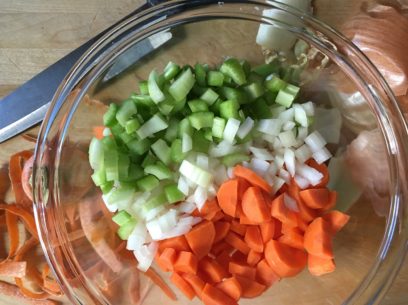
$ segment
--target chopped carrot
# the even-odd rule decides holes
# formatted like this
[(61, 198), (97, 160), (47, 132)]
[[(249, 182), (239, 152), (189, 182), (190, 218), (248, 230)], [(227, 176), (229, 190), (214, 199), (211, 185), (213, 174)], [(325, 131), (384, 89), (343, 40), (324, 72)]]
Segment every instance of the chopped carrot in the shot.
[(229, 269), (228, 269), (231, 274), (236, 275), (242, 276), (247, 278), (250, 279), (254, 280), (256, 275), (256, 269), (247, 265), (245, 261), (245, 263), (242, 263), (234, 262), (233, 261), (229, 263)]
[(186, 282), (192, 287), (195, 293), (200, 299), (202, 298), (202, 294), (205, 284), (205, 283), (201, 278), (196, 275), (187, 273), (181, 275)]
[(202, 299), (205, 305), (237, 305), (237, 302), (229, 296), (227, 295), (219, 289), (209, 284), (206, 284), (203, 290), (202, 297)]
[(276, 219), (275, 222), (275, 227), (273, 239), (275, 239), (275, 240), (279, 238), (283, 234), (282, 231), (282, 225), (284, 225), (280, 221)]
[(192, 228), (192, 230), (185, 235), (187, 241), (194, 254), (196, 255), (198, 260), (199, 260), (205, 256), (210, 252), (212, 246), (215, 239), (215, 230), (213, 222), (205, 220)]
[(18, 216), (9, 212), (10, 211), (6, 211), (5, 214), (7, 229), (8, 234), (9, 238), (9, 251), (7, 259), (11, 259), (16, 253), (19, 246), (20, 240), (18, 224)]
[(304, 233), (307, 228), (308, 224), (300, 215), (299, 213), (296, 214), (297, 218), (297, 228)]
[(315, 209), (322, 209), (326, 207), (329, 203), (329, 190), (326, 188), (315, 188), (311, 189), (306, 189), (299, 192), (299, 194), (304, 203), (310, 208)]
[(306, 164), (320, 172), (322, 175), (323, 173), (323, 177), (319, 184), (315, 186), (316, 188), (325, 187), (329, 181), (329, 172), (327, 167), (324, 163), (320, 164), (319, 164), (313, 159), (309, 159), (306, 163)]
[(251, 185), (247, 180), (241, 178), (237, 178), (238, 182), (238, 201), (240, 201), (243, 196), (243, 195), (248, 188), (252, 186)]
[(232, 252), (234, 248), (231, 245), (224, 241), (221, 241), (213, 246), (211, 250), (211, 254), (215, 255), (219, 255), (221, 252), (225, 251), (229, 253), (231, 253)]
[(266, 245), (265, 250), (265, 258), (269, 265), (276, 274), (281, 278), (286, 277), (291, 277), (296, 275), (302, 271), (306, 265), (307, 261), (307, 255), (304, 251), (293, 248), (274, 240), (270, 240)]
[(320, 276), (334, 271), (336, 267), (333, 259), (327, 259), (312, 255), (308, 255), (308, 268), (310, 273), (315, 276)]
[(244, 213), (242, 209), (242, 205), (240, 202), (237, 207), (237, 216), (239, 219), (239, 223), (243, 225), (258, 225), (258, 223), (255, 223), (248, 218)]
[(326, 207), (322, 208), (321, 211), (323, 211), (323, 212), (331, 210), (336, 206), (337, 202), (338, 193), (335, 191), (330, 191), (329, 194), (329, 201)]
[(236, 301), (237, 301), (241, 298), (242, 292), (242, 288), (240, 284), (236, 278), (234, 277), (230, 277), (219, 283), (215, 286), (227, 295)]
[(192, 300), (196, 295), (195, 291), (194, 290), (190, 284), (181, 276), (176, 272), (175, 272), (171, 275), (170, 280), (189, 300)]
[(248, 255), (247, 260), (248, 265), (253, 266), (254, 266), (262, 259), (263, 255), (262, 253), (258, 252), (255, 251), (251, 249)]
[(212, 220), (220, 209), (216, 198), (212, 198), (214, 199), (208, 200), (206, 202), (200, 212), (202, 217), (208, 220)]
[(264, 190), (265, 192), (270, 193), (272, 192), (272, 188), (266, 181), (253, 171), (240, 165), (238, 165), (234, 167), (233, 173), (235, 177), (243, 178), (244, 179), (254, 186), (256, 186)]
[(268, 242), (269, 240), (273, 239), (275, 230), (275, 219), (271, 219), (270, 221), (262, 223), (259, 227), (260, 227), (261, 235), (264, 243)]
[(224, 267), (219, 264), (216, 260), (212, 259), (207, 256), (202, 259), (199, 263), (199, 268), (210, 278), (212, 282), (217, 283), (227, 276), (227, 272), (224, 268)]
[(153, 268), (149, 268), (144, 274), (151, 279), (153, 283), (157, 285), (170, 299), (176, 301), (177, 299), (176, 295), (174, 293), (171, 289), (163, 280), (160, 276)]
[(275, 218), (282, 222), (284, 224), (295, 227), (297, 226), (297, 220), (296, 213), (288, 208), (286, 206), (284, 202), (284, 194), (281, 194), (272, 201), (271, 208), (271, 215)]
[(271, 286), (275, 282), (279, 281), (279, 277), (273, 270), (269, 265), (265, 259), (263, 259), (258, 263), (256, 268), (257, 272), (256, 276), (256, 280), (260, 283), (267, 286)]
[(217, 195), (218, 203), (223, 212), (228, 215), (234, 217), (236, 216), (236, 212), (238, 201), (238, 180), (236, 179), (230, 179), (232, 180), (228, 180), (221, 185), (217, 193)]
[(247, 255), (246, 255), (239, 251), (235, 251), (231, 256), (230, 261), (236, 262), (242, 264), (247, 264)]
[(331, 259), (334, 257), (333, 254), (332, 240), (331, 229), (331, 225), (321, 217), (318, 217), (310, 224), (305, 232), (304, 237), (304, 247), (308, 253), (322, 258)]
[(302, 250), (304, 249), (304, 239), (303, 234), (300, 234), (296, 232), (292, 231), (292, 232), (285, 233), (277, 240), (280, 242), (289, 246), (297, 249)]
[(104, 126), (97, 126), (93, 127), (93, 133), (94, 137), (100, 140), (104, 138), (104, 136), (103, 132), (105, 128)]
[(242, 288), (242, 297), (247, 298), (254, 298), (260, 295), (265, 291), (267, 287), (266, 286), (255, 281), (244, 277), (239, 276), (235, 276)]
[(156, 261), (159, 265), (165, 268), (166, 269), (162, 271), (173, 271), (174, 269), (174, 265), (176, 261), (177, 257), (177, 252), (172, 248), (167, 248), (163, 250), (163, 251)]
[(236, 249), (246, 255), (248, 254), (250, 249), (246, 243), (234, 233), (233, 232), (229, 232), (224, 240), (229, 244), (235, 249)]
[(262, 237), (260, 230), (258, 226), (249, 226), (246, 231), (245, 237), (245, 241), (249, 247), (250, 248), (255, 251), (259, 252), (263, 252), (264, 248), (264, 245)]
[(222, 266), (228, 266), (231, 259), (230, 253), (226, 251), (224, 251), (216, 257), (217, 262)]
[(178, 256), (174, 264), (174, 270), (180, 272), (195, 274), (196, 274), (197, 271), (198, 261), (195, 255), (194, 256), (191, 252), (181, 251)]
[(208, 220), (210, 220), (214, 222), (221, 220), (223, 220), (225, 218), (225, 214), (221, 210), (217, 212), (212, 216), (211, 214), (208, 218)]
[(166, 248), (172, 248), (176, 251), (191, 251), (191, 250), (185, 236), (178, 236), (180, 237), (176, 237), (167, 239), (160, 241), (158, 249), (158, 252), (161, 253)]
[(265, 201), (261, 189), (257, 187), (249, 187), (242, 197), (242, 210), (245, 215), (248, 219), (254, 223), (260, 224), (269, 220), (271, 217), (269, 205)]
[(230, 229), (231, 225), (230, 223), (223, 221), (218, 221), (214, 223), (215, 232), (215, 236), (214, 243), (215, 244), (224, 239), (228, 233)]
[(339, 231), (346, 225), (350, 218), (350, 216), (346, 214), (335, 210), (328, 213), (321, 217), (328, 223), (330, 227), (330, 232), (331, 230), (332, 234), (336, 233)]
[(286, 224), (282, 224), (282, 234), (296, 233), (302, 235), (303, 235), (304, 231), (301, 230), (298, 226), (294, 227)]
[(230, 230), (238, 234), (238, 235), (245, 236), (247, 229), (247, 225), (240, 224), (238, 221), (234, 220), (231, 223), (231, 225)]
[(299, 213), (302, 219), (308, 223), (309, 223), (318, 216), (316, 210), (311, 209), (304, 203), (299, 194), (301, 190), (294, 180), (292, 180), (288, 188), (288, 193), (292, 198), (296, 200), (298, 208), (299, 208)]

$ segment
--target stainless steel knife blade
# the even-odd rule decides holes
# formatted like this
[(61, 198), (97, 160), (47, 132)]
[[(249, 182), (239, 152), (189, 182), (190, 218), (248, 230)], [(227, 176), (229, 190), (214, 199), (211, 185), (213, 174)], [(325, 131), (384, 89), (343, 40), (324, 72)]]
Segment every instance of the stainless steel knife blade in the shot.
[[(58, 86), (74, 64), (98, 39), (115, 26), (126, 18), (163, 1), (164, 0), (149, 0), (148, 2), (121, 20), (93, 38), (58, 61), (28, 81), (9, 95), (0, 100), (0, 143), (16, 135), (42, 121)], [(168, 32), (162, 32), (164, 37), (158, 36), (151, 40), (153, 36), (137, 44), (122, 54), (119, 60), (118, 65), (111, 69), (105, 78), (109, 79), (123, 72), (129, 65), (129, 61), (132, 63), (136, 61), (170, 39), (172, 34)]]

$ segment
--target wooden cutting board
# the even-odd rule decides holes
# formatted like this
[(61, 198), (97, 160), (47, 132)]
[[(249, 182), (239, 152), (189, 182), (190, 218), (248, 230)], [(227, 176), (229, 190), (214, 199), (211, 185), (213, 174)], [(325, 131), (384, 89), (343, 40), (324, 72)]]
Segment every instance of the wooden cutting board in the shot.
[[(106, 27), (127, 14), (144, 1), (138, 0), (118, 0), (114, 1), (102, 0), (29, 0), (0, 0), (0, 98), (6, 95), (30, 78), (99, 32)], [(315, 12), (318, 17), (335, 27), (339, 27), (344, 20), (358, 11), (363, 0), (315, 0)], [(399, 305), (408, 304), (408, 263), (405, 263), (397, 279), (382, 303), (386, 305)], [(23, 141), (19, 138), (15, 138), (0, 145), (0, 167), (6, 163), (9, 155), (22, 149), (32, 148), (34, 146)], [(0, 296), (0, 305), (15, 304), (15, 301)], [(34, 128), (30, 131), (35, 134), (39, 128)]]

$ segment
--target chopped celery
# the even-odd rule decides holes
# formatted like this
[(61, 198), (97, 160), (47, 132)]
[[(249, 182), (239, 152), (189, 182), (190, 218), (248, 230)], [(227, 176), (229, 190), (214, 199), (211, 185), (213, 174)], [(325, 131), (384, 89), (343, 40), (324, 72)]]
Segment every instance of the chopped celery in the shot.
[(157, 104), (165, 100), (165, 96), (161, 89), (160, 88), (158, 83), (159, 81), (159, 76), (155, 70), (152, 70), (150, 74), (149, 73), (148, 84), (148, 88), (149, 94), (152, 100)]
[(222, 139), (224, 130), (226, 124), (226, 120), (224, 118), (216, 117), (215, 117), (213, 121), (212, 132), (212, 136)]
[(189, 180), (200, 186), (204, 187), (205, 188), (209, 186), (212, 181), (213, 177), (209, 172), (186, 160), (183, 160), (183, 161), (179, 169), (179, 172)]
[(274, 105), (275, 103), (276, 97), (278, 93), (279, 92), (273, 92), (269, 90), (266, 90), (264, 93), (263, 97), (268, 105)]
[(218, 71), (209, 71), (207, 75), (207, 84), (210, 86), (220, 87), (223, 85), (224, 77), (223, 73), (222, 73)]
[(152, 209), (163, 205), (167, 203), (167, 199), (165, 194), (163, 193), (160, 194), (155, 196), (154, 196), (147, 200), (145, 204), (143, 205), (143, 209), (146, 211), (148, 211)]
[(186, 98), (183, 99), (183, 100), (175, 102), (174, 108), (173, 109), (171, 113), (177, 113), (183, 110), (185, 106), (186, 102)]
[(111, 132), (114, 136), (115, 138), (120, 137), (120, 136), (124, 131), (125, 133), (125, 130), (115, 119), (116, 123), (111, 127), (110, 128)]
[(131, 152), (138, 155), (142, 155), (147, 152), (150, 148), (151, 144), (151, 141), (148, 139), (138, 140), (140, 139), (135, 139), (126, 144), (128, 145), (127, 146)]
[(267, 89), (273, 92), (277, 92), (283, 89), (287, 86), (287, 83), (283, 80), (278, 77), (279, 76), (274, 75), (270, 77), (272, 78), (268, 80), (266, 80), (264, 84)]
[(227, 75), (231, 77), (234, 82), (239, 85), (242, 85), (246, 83), (246, 76), (243, 68), (238, 60), (234, 58), (229, 58), (221, 65), (220, 70), (222, 73)]
[(236, 88), (226, 87), (225, 86), (220, 88), (218, 90), (223, 97), (228, 100), (232, 100), (240, 104), (245, 104), (250, 102), (250, 101), (247, 95), (244, 90)]
[(120, 180), (122, 181), (120, 182), (133, 182), (143, 177), (144, 176), (144, 172), (143, 168), (139, 165), (134, 163), (130, 163), (128, 173), (128, 177)]
[(100, 186), (106, 183), (107, 182), (106, 177), (106, 173), (105, 169), (101, 168), (97, 170), (96, 170), (91, 177), (93, 181), (96, 186)]
[(200, 99), (205, 101), (209, 106), (213, 105), (217, 100), (219, 97), (219, 96), (215, 91), (210, 88), (209, 88), (201, 95)]
[(166, 80), (171, 80), (178, 74), (180, 70), (180, 66), (170, 61), (165, 68), (164, 71), (163, 75)]
[(259, 83), (258, 82), (254, 82), (244, 87), (245, 92), (246, 92), (248, 97), (250, 101), (252, 101), (260, 97), (264, 94), (264, 87)]
[(114, 185), (114, 182), (112, 181), (107, 181), (107, 182), (101, 185), (100, 186), (102, 193), (105, 194), (109, 193), (112, 189)]
[(250, 63), (246, 60), (241, 60), (240, 63), (246, 76), (250, 76), (249, 75), (251, 71), (251, 67)]
[(130, 161), (128, 156), (126, 154), (120, 153), (118, 155), (118, 172), (119, 180), (125, 179), (128, 178)]
[(230, 100), (220, 103), (219, 108), (220, 116), (228, 120), (230, 118), (234, 118), (238, 119), (239, 118), (238, 111), (240, 107), (238, 102), (237, 102), (233, 100)]
[(289, 108), (290, 107), (297, 96), (300, 88), (292, 85), (287, 85), (287, 87), (283, 89), (279, 90), (279, 92), (276, 98), (276, 103), (286, 107), (287, 108)]
[(174, 104), (175, 104), (174, 100), (169, 96), (171, 99), (166, 98), (164, 101), (159, 104), (158, 105), (159, 110), (162, 114), (166, 116), (170, 114), (173, 110), (175, 106)]
[(233, 153), (223, 157), (221, 161), (225, 166), (230, 167), (234, 166), (239, 163), (246, 161), (246, 162), (250, 160), (250, 158), (248, 154), (244, 153)]
[(112, 102), (109, 106), (108, 110), (106, 112), (103, 117), (103, 122), (105, 126), (109, 127), (113, 126), (116, 122), (116, 114), (119, 108), (117, 104), (113, 103)]
[(184, 200), (185, 196), (182, 192), (178, 189), (177, 184), (171, 184), (164, 187), (164, 192), (168, 203), (171, 204)]
[(210, 112), (195, 112), (189, 116), (189, 120), (192, 127), (198, 130), (202, 129), (203, 128), (212, 127), (213, 123), (214, 115), (214, 113)]
[(150, 152), (148, 153), (147, 153), (145, 158), (144, 159), (142, 163), (142, 167), (144, 168), (149, 165), (156, 163), (159, 160)]
[(170, 148), (167, 144), (163, 139), (159, 139), (154, 143), (153, 143), (151, 147), (154, 153), (164, 164), (169, 165), (171, 160), (171, 153)]
[(160, 115), (156, 114), (153, 116), (140, 127), (136, 132), (140, 139), (144, 139), (162, 130), (167, 129), (168, 125)]
[(152, 191), (154, 189), (158, 186), (159, 186), (159, 181), (155, 176), (151, 175), (148, 175), (136, 181), (136, 184), (139, 189), (146, 192)]
[(138, 112), (137, 111), (135, 103), (131, 99), (127, 99), (129, 100), (124, 101), (122, 105), (120, 107), (116, 114), (116, 118), (119, 123), (124, 127), (129, 119), (134, 115)]
[(173, 118), (169, 120), (169, 126), (166, 130), (164, 137), (165, 140), (170, 143), (174, 141), (177, 138), (178, 128), (179, 121), (177, 119)]
[(193, 132), (193, 129), (188, 118), (185, 118), (181, 120), (178, 127), (178, 136), (180, 139), (183, 135), (185, 133), (191, 136)]
[(134, 219), (132, 219), (122, 226), (119, 227), (118, 232), (117, 232), (119, 237), (123, 240), (127, 240), (134, 229), (137, 223), (138, 222)]
[(117, 205), (117, 206), (120, 210), (125, 209), (131, 204), (134, 198), (135, 193), (135, 189), (134, 187), (124, 186), (121, 185), (120, 187), (114, 188), (106, 195), (105, 202), (112, 205), (113, 204)]
[(135, 135), (132, 135), (126, 132), (122, 132), (119, 136), (120, 140), (125, 144), (127, 144), (136, 138)]
[(193, 146), (193, 150), (196, 152), (200, 152), (205, 153), (207, 154), (211, 143), (210, 141), (206, 139), (203, 132), (199, 131), (195, 132), (192, 138)]
[(117, 212), (112, 218), (112, 221), (116, 223), (117, 225), (122, 226), (132, 219), (132, 216), (124, 210)]
[(104, 163), (106, 174), (106, 180), (108, 181), (112, 181), (119, 180), (118, 165), (118, 152), (114, 149), (110, 149), (108, 150), (104, 150)]
[(135, 132), (140, 126), (140, 122), (135, 118), (134, 119), (128, 120), (125, 125), (125, 127), (126, 133), (131, 134)]
[(190, 69), (186, 69), (188, 70), (183, 71), (179, 77), (172, 83), (169, 89), (169, 92), (173, 97), (176, 101), (180, 101), (184, 99), (188, 94), (192, 88), (195, 82), (195, 79), (193, 74)]
[(271, 112), (270, 108), (267, 104), (265, 100), (262, 98), (258, 98), (258, 99), (254, 101), (254, 102), (251, 106), (252, 114), (253, 112), (253, 117), (257, 119), (266, 119), (271, 118)]
[(148, 86), (148, 82), (146, 81), (140, 81), (139, 84), (139, 91), (141, 95), (148, 95), (149, 93)]
[(157, 162), (156, 164), (149, 165), (144, 168), (145, 173), (147, 174), (151, 174), (155, 176), (160, 180), (169, 179), (173, 177), (171, 170), (161, 162)]
[(155, 105), (152, 99), (149, 95), (139, 95), (133, 94), (132, 93), (131, 98), (135, 103), (137, 107), (141, 107), (139, 106), (143, 105), (151, 107), (154, 107)]
[(261, 76), (265, 78), (266, 77), (274, 73), (278, 73), (279, 71), (279, 63), (277, 61), (270, 63), (266, 64), (262, 64), (253, 68), (252, 71)]
[(254, 72), (251, 72), (248, 77), (248, 83), (252, 83), (257, 82), (263, 84), (264, 80), (264, 77), (263, 77), (258, 74)]
[(197, 84), (202, 87), (205, 87), (206, 85), (206, 71), (203, 65), (197, 63), (194, 68), (195, 76), (196, 76)]
[(194, 112), (204, 112), (209, 110), (208, 108), (208, 104), (203, 100), (199, 99), (195, 99), (188, 102), (188, 105), (191, 111)]
[(97, 138), (92, 138), (91, 142), (89, 146), (89, 162), (92, 168), (95, 169), (99, 168), (103, 166), (104, 156), (104, 146), (102, 140), (98, 140)]
[(182, 142), (180, 139), (176, 139), (172, 142), (171, 147), (171, 160), (176, 163), (181, 163), (184, 158), (187, 155), (182, 152)]
[(213, 141), (212, 130), (208, 129), (204, 131), (204, 138), (211, 142)]

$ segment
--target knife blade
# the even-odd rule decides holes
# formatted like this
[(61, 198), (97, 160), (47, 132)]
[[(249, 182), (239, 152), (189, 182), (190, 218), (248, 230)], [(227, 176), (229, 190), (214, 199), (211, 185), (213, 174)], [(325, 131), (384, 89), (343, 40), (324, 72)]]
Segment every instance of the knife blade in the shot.
[[(154, 5), (164, 1), (165, 0), (148, 0), (146, 3), (110, 27), (88, 41), (46, 69), (35, 76), (13, 92), (0, 100), (0, 143), (41, 122), (44, 117), (56, 90), (61, 82), (74, 64), (96, 41), (122, 21)], [(136, 61), (170, 39), (172, 33), (164, 32), (162, 37), (158, 36), (152, 40), (154, 36), (147, 38), (129, 49), (121, 55), (122, 63), (115, 66), (111, 72), (108, 72), (110, 78), (118, 75), (128, 67), (130, 61)]]

